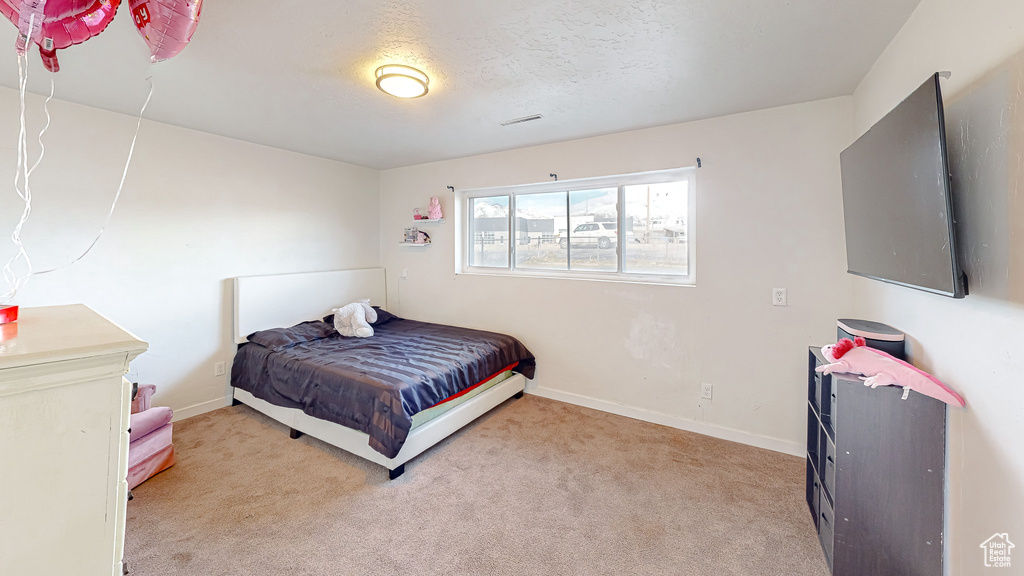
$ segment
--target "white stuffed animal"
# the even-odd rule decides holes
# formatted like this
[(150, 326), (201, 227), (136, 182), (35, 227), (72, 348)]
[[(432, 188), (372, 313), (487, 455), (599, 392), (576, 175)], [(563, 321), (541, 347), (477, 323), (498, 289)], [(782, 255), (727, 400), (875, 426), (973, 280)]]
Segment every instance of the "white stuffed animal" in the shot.
[(370, 323), (377, 321), (377, 313), (369, 304), (369, 299), (364, 299), (333, 310), (334, 314), (334, 327), (342, 336), (366, 338), (373, 336), (374, 332)]

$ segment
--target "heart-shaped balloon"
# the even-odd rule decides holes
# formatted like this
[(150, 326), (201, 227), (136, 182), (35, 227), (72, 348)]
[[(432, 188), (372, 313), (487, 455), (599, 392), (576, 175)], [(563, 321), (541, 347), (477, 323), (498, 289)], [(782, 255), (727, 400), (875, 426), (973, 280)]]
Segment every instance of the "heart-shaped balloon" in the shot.
[(18, 49), (22, 54), (27, 43), (34, 43), (38, 45), (45, 67), (52, 72), (58, 72), (59, 66), (56, 55), (56, 50), (79, 44), (101, 33), (113, 18), (121, 0), (0, 0), (0, 12), (19, 28)]
[(202, 0), (129, 0), (129, 5), (136, 28), (150, 49), (152, 62), (169, 59), (182, 51), (189, 42), (198, 25), (202, 6)]

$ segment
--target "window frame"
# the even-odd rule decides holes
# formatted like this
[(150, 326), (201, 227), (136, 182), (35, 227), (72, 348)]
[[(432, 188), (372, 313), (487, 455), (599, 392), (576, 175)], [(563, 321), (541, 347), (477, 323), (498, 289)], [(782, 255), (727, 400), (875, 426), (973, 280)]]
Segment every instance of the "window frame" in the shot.
[[(456, 193), (456, 274), (548, 278), (669, 285), (692, 286), (696, 285), (696, 166), (673, 169), (609, 176), (465, 190)], [(616, 271), (571, 270), (571, 241), (567, 251), (568, 270), (519, 269), (516, 264), (517, 232), (515, 228), (516, 197), (531, 194), (588, 190), (603, 188), (617, 188), (615, 227), (624, 231), (626, 216), (624, 208), (625, 189), (629, 186), (665, 183), (687, 181), (687, 216), (686, 231), (687, 253), (687, 275), (625, 272), (625, 234), (616, 236)], [(472, 249), (468, 242), (472, 239), (471, 226), (472, 214), (471, 203), (474, 198), (508, 196), (508, 250), (506, 267), (472, 266), (469, 262)], [(571, 233), (571, 218), (567, 215), (567, 234)]]

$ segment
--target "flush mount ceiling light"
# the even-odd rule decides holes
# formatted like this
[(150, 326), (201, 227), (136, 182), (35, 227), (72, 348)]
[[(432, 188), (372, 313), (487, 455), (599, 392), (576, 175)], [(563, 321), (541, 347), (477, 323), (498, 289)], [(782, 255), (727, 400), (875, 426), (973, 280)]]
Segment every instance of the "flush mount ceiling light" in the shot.
[(375, 73), (377, 87), (385, 93), (402, 98), (416, 98), (425, 95), (428, 91), (429, 79), (426, 74), (414, 68), (402, 65), (388, 64), (378, 68)]

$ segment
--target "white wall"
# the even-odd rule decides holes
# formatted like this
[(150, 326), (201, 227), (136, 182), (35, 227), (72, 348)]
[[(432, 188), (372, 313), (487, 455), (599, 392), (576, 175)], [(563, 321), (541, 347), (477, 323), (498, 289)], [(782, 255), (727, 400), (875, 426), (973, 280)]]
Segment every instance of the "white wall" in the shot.
[[(178, 418), (224, 405), (228, 376), (214, 377), (213, 366), (218, 360), (230, 363), (235, 349), (230, 335), (232, 307), (227, 278), (244, 275), (378, 266), (379, 227), (378, 171), (150, 122), (144, 122), (122, 198), (110, 226), (91, 253), (71, 268), (32, 278), (12, 303), (34, 306), (82, 302), (149, 342), (151, 348), (132, 364), (132, 376), (159, 386), (154, 402), (176, 408)], [(32, 180), (35, 205), (23, 238), (37, 269), (50, 268), (68, 262), (83, 251), (98, 230), (116, 190), (135, 125), (134, 118), (54, 100), (51, 105), (53, 124), (45, 139), (46, 157)], [(0, 89), (0, 226), (0, 266), (14, 253), (7, 235), (22, 211), (12, 183), (16, 162), (18, 99), (16, 91)], [(30, 97), (31, 124), (41, 128), (41, 98)]]
[[(390, 306), (406, 316), (516, 334), (538, 357), (537, 392), (561, 399), (803, 455), (806, 431), (806, 346), (835, 339), (834, 318), (842, 316), (849, 299), (842, 220), (838, 153), (851, 137), (851, 99), (841, 98), (688, 123), (384, 171), (381, 175), (381, 258), (388, 272)], [(454, 221), (428, 226), (434, 244), (424, 249), (397, 245), (415, 207), (424, 208), (434, 194), (451, 217), (454, 198), (445, 186), (466, 189), (547, 181), (553, 171), (561, 180), (690, 166), (699, 156), (704, 164), (697, 172), (697, 287), (676, 287), (550, 279), (455, 275)], [(788, 287), (789, 308), (771, 306), (772, 287)], [(710, 403), (699, 401), (700, 382), (715, 384), (715, 399)], [(398, 280), (403, 269), (408, 269), (408, 280)]]
[[(947, 574), (979, 574), (983, 572), (981, 543), (997, 532), (1006, 532), (1019, 548), (1024, 540), (1024, 453), (1019, 444), (1024, 435), (1022, 370), (1024, 366), (1024, 202), (1017, 194), (1024, 183), (1024, 44), (1024, 2), (1009, 0), (974, 2), (966, 0), (924, 0), (854, 93), (855, 134), (862, 133), (935, 71), (950, 70), (953, 77), (943, 83), (960, 242), (970, 280), (971, 295), (959, 301), (861, 279), (854, 280), (854, 301), (860, 317), (884, 322), (908, 332), (914, 361), (963, 394), (967, 401), (967, 410), (949, 410), (948, 559)], [(1017, 572), (1024, 568), (1024, 556), (1013, 560)]]

